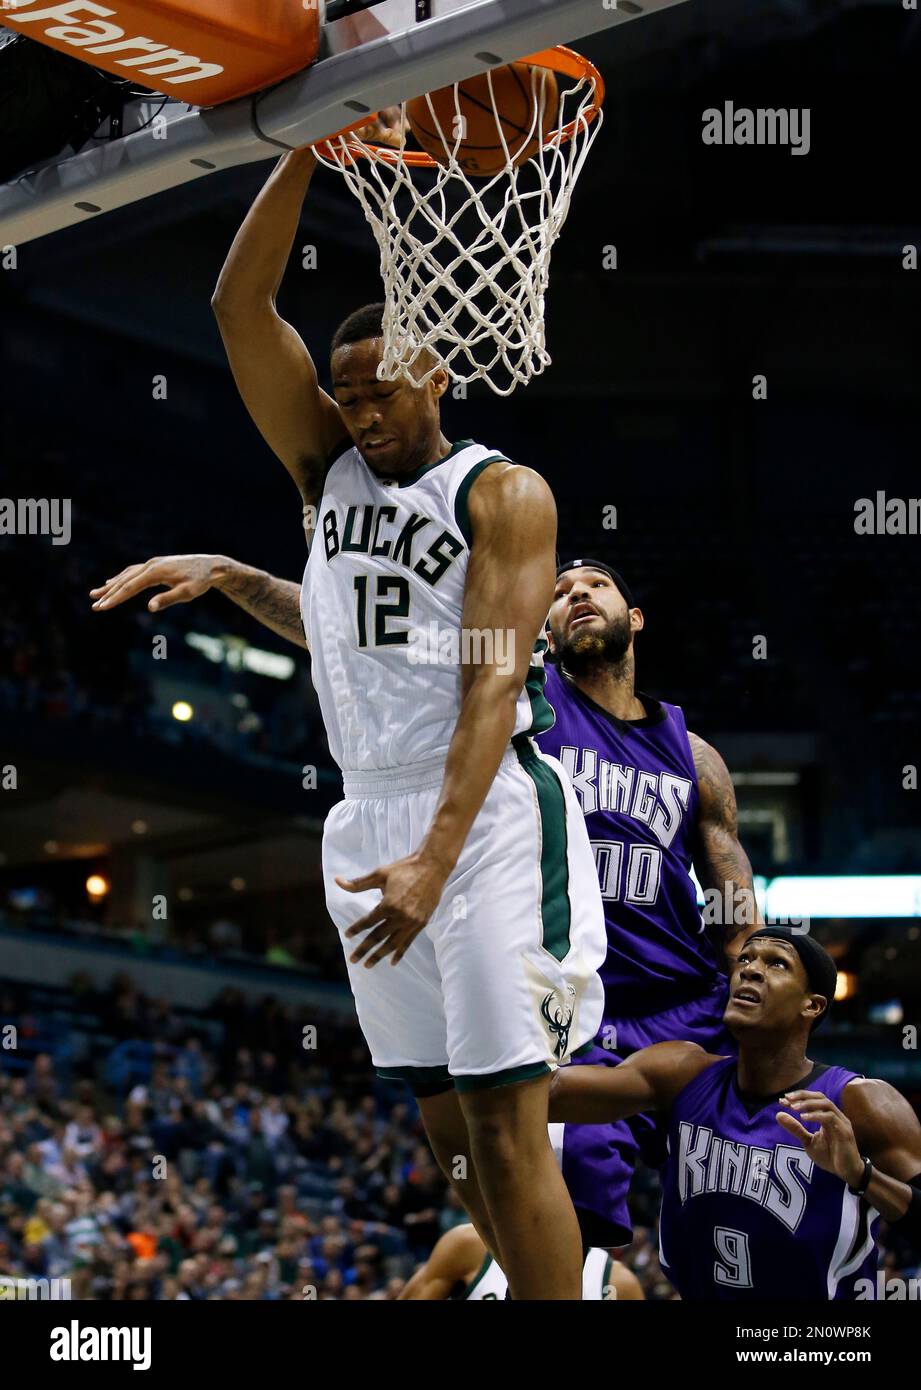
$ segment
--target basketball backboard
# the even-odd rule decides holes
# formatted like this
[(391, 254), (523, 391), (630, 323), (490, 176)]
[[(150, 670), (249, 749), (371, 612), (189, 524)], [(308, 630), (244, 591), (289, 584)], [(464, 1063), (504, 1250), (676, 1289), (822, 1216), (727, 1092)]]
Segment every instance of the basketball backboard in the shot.
[(473, 11), (481, 5), (482, 0), (382, 0), (369, 4), (362, 0), (328, 0), (320, 13), (326, 38), (324, 47), (327, 55), (352, 49), (381, 38), (408, 34), (422, 24), (430, 24), (451, 15)]
[[(0, 245), (24, 243), (207, 175), (213, 171), (269, 158), (280, 150), (313, 143), (372, 112), (559, 43), (576, 43), (587, 35), (661, 11), (685, 0), (291, 0), (292, 5), (320, 6), (320, 52), (312, 66), (256, 94), (209, 108), (190, 107), (191, 93), (177, 86), (176, 96), (138, 103), (126, 110), (123, 135), (66, 158), (55, 159), (0, 188)], [(5, 0), (8, 10), (34, 5), (38, 0)], [(85, 7), (114, 16), (119, 0), (110, 0), (112, 7)], [(143, 82), (142, 70), (135, 65), (125, 74)], [(15, 29), (12, 14), (0, 11), (2, 22)]]

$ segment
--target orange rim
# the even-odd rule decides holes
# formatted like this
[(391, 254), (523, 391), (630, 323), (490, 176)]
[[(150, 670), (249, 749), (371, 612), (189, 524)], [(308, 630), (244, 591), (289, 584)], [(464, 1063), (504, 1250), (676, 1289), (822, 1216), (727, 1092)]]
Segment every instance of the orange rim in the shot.
[[(604, 101), (605, 87), (601, 74), (590, 61), (568, 47), (560, 45), (526, 56), (518, 61), (549, 69), (571, 77), (591, 80), (594, 89), (591, 103), (581, 114), (547, 139), (542, 148), (564, 143), (572, 139), (578, 126), (592, 123), (597, 117)], [(405, 150), (399, 151), (383, 145), (372, 145), (365, 147), (357, 145), (348, 147), (351, 158), (375, 159), (392, 164), (402, 163), (411, 168), (434, 168), (443, 167), (434, 157), (423, 151)], [(372, 122), (378, 114), (369, 112), (359, 119), (312, 146), (314, 151), (334, 161), (343, 160), (345, 152), (330, 143)]]

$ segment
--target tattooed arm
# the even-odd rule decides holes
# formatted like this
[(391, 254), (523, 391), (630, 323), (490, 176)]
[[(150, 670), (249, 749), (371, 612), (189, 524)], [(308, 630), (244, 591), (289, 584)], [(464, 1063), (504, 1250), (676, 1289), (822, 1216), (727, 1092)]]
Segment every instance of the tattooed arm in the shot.
[(98, 588), (90, 590), (94, 611), (107, 611), (148, 588), (162, 586), (167, 590), (149, 599), (148, 608), (153, 613), (177, 603), (188, 602), (213, 588), (221, 592), (275, 633), (306, 650), (307, 644), (300, 612), (300, 585), (293, 581), (283, 580), (225, 556), (197, 554), (156, 558), (130, 566)]
[(698, 779), (700, 803), (694, 866), (702, 889), (717, 891), (723, 909), (719, 917), (721, 942), (728, 958), (734, 958), (750, 930), (762, 921), (754, 896), (751, 864), (739, 840), (736, 799), (731, 779), (725, 763), (715, 749), (693, 733), (688, 733)]
[(300, 608), (301, 583), (285, 580), (226, 557), (220, 557), (224, 568), (219, 572), (214, 586), (221, 592), (272, 631), (304, 649), (308, 648)]

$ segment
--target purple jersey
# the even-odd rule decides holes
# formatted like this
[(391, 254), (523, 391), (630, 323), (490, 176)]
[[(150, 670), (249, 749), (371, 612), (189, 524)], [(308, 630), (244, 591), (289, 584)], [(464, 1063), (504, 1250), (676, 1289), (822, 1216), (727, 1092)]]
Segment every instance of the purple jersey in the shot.
[[(668, 1122), (669, 1155), (665, 1171), (660, 1228), (661, 1264), (683, 1299), (844, 1300), (856, 1298), (855, 1282), (860, 1278), (875, 1282), (877, 1210), (849, 1192), (844, 1181), (818, 1167), (797, 1140), (776, 1123), (780, 1097), (747, 1097), (738, 1089), (735, 1058), (723, 1058), (704, 1070), (675, 1099)], [(844, 1088), (857, 1074), (842, 1068), (819, 1065), (805, 1078), (789, 1088), (821, 1091), (839, 1106)]]
[(655, 1014), (712, 990), (722, 977), (716, 951), (705, 932), (690, 871), (699, 802), (697, 777), (683, 714), (680, 708), (639, 695), (648, 713), (644, 719), (629, 721), (617, 719), (576, 688), (555, 666), (548, 666), (545, 695), (556, 714), (556, 724), (536, 739), (543, 752), (557, 757), (567, 770), (581, 802), (598, 867), (608, 933), (608, 952), (601, 973), (606, 995), (605, 1021)]

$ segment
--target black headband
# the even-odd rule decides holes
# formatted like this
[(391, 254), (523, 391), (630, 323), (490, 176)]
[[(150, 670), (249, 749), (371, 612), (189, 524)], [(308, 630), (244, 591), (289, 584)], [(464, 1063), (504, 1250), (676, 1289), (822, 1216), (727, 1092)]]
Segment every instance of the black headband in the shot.
[(636, 607), (629, 587), (621, 576), (614, 568), (603, 562), (596, 559), (580, 558), (558, 565), (556, 576), (557, 580), (563, 573), (573, 569), (586, 568), (598, 570), (608, 575), (617, 587), (629, 608)]
[(837, 981), (837, 969), (831, 957), (825, 949), (807, 933), (793, 931), (790, 927), (766, 926), (751, 933), (746, 942), (759, 938), (777, 939), (785, 942), (795, 949), (803, 965), (811, 989), (826, 998), (826, 1009), (813, 1024), (813, 1028), (817, 1027), (826, 1017), (835, 997)]

